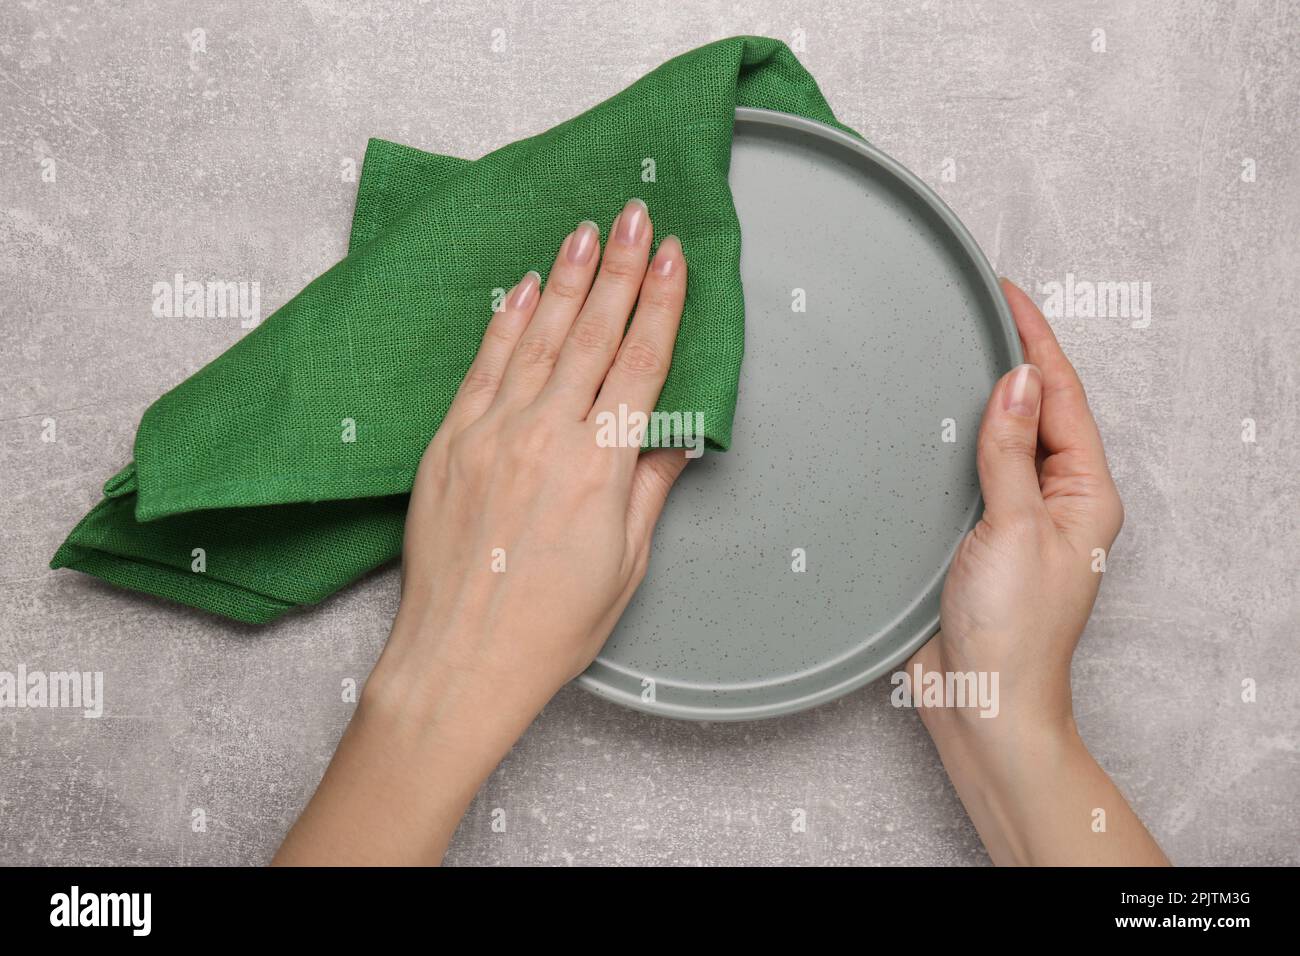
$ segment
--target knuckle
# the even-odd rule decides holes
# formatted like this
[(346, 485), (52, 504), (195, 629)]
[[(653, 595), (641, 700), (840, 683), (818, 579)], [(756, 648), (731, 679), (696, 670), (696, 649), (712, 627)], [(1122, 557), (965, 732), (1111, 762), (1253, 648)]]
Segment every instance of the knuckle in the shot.
[(457, 435), (452, 428), (446, 426), (446, 418), (442, 426), (438, 429), (427, 447), (419, 467), (434, 467), (434, 463), (444, 462), (450, 455), (458, 439)]
[(666, 456), (662, 455), (649, 458), (646, 465), (647, 473), (647, 482), (653, 485), (656, 490), (666, 492), (674, 483), (678, 470), (673, 461)]
[(520, 342), (517, 351), (520, 363), (526, 368), (551, 367), (555, 362), (558, 354), (558, 350), (555, 344), (546, 339), (538, 337), (529, 337)]
[(461, 386), (461, 394), (474, 395), (495, 390), (499, 381), (499, 376), (493, 369), (476, 367), (470, 369), (463, 380)]
[(515, 443), (515, 450), (521, 461), (526, 464), (536, 464), (538, 460), (549, 455), (554, 443), (554, 439), (549, 428), (531, 428)]
[(1050, 395), (1054, 398), (1062, 400), (1067, 405), (1087, 405), (1088, 401), (1086, 391), (1081, 380), (1071, 369), (1069, 374), (1058, 376), (1056, 381), (1049, 383), (1044, 382), (1044, 395)]
[(601, 275), (623, 282), (639, 282), (645, 270), (645, 263), (631, 254), (616, 254), (608, 254), (601, 267)]
[(642, 340), (626, 340), (619, 352), (616, 362), (619, 369), (631, 375), (642, 376), (656, 375), (665, 370), (665, 361), (659, 349)]
[(589, 286), (570, 277), (558, 276), (552, 277), (547, 284), (545, 292), (554, 297), (569, 302), (581, 302), (586, 296)]
[(575, 348), (587, 354), (606, 354), (614, 345), (613, 337), (606, 324), (601, 320), (593, 316), (586, 316), (579, 319), (570, 333), (569, 340)]
[(1033, 457), (1036, 450), (1036, 443), (1033, 437), (1020, 431), (1007, 430), (997, 432), (992, 435), (990, 440), (991, 450), (1004, 457)]
[(514, 336), (509, 330), (506, 323), (494, 321), (488, 323), (484, 333), (484, 340), (479, 350), (493, 346), (509, 348), (514, 343)]
[(470, 483), (476, 483), (490, 463), (490, 448), (472, 425), (465, 430), (451, 437), (447, 445), (446, 456), (453, 472), (457, 477)]
[(542, 461), (554, 448), (554, 433), (544, 420), (539, 419), (524, 427), (512, 441), (510, 446), (515, 456), (516, 464), (535, 466), (537, 462)]
[(440, 454), (443, 459), (450, 461), (459, 461), (465, 454), (466, 442), (465, 431), (453, 434), (449, 434), (441, 441)]
[(668, 313), (679, 310), (681, 306), (681, 294), (677, 288), (665, 282), (658, 281), (647, 283), (643, 288), (639, 297), (638, 310), (650, 310), (655, 312)]

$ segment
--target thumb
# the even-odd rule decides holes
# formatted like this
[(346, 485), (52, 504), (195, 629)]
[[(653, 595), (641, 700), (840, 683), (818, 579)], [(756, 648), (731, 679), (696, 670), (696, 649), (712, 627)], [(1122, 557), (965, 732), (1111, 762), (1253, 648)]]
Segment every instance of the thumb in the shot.
[(1042, 374), (1036, 365), (1022, 364), (1005, 375), (995, 387), (986, 408), (977, 443), (977, 467), (987, 515), (992, 517), (1022, 515), (1044, 510), (1036, 463), (1037, 441), (1042, 392)]
[(635, 468), (628, 507), (628, 534), (635, 551), (647, 547), (670, 490), (686, 465), (686, 449), (662, 448), (645, 452), (640, 455)]

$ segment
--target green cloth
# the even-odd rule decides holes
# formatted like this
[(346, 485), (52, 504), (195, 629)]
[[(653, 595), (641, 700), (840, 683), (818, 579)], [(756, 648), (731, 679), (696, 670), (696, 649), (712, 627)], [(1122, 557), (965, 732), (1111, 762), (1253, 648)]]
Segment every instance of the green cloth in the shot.
[[(157, 400), (143, 415), (135, 440), (134, 461), (105, 485), (103, 498), (73, 530), (50, 563), (242, 621), (264, 623), (299, 605), (315, 603), (400, 553), (406, 502), (417, 466), (480, 343), (495, 294), (533, 268), (545, 275), (564, 237), (584, 218), (607, 226), (627, 200), (636, 195), (648, 202), (657, 235), (678, 234), (690, 267), (687, 299), (671, 369), (658, 408), (664, 411), (703, 411), (707, 446), (724, 451), (729, 446), (743, 346), (743, 300), (739, 272), (740, 230), (728, 184), (734, 108), (740, 104), (797, 114), (841, 128), (809, 73), (782, 42), (767, 38), (733, 37), (678, 56), (606, 101), (554, 128), (470, 162), (371, 139), (363, 165), (348, 255), (218, 358)], [(205, 568), (195, 571), (195, 549), (202, 549)], [(346, 421), (354, 422), (355, 440), (346, 442)], [(653, 182), (643, 173), (654, 159)]]

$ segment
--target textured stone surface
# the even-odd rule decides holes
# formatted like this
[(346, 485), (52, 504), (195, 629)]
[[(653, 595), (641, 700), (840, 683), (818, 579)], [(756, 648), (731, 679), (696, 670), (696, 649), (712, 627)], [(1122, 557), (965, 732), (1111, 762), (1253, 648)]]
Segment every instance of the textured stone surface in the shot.
[[(601, 100), (673, 54), (733, 33), (806, 34), (805, 60), (841, 117), (934, 185), (970, 227), (998, 268), (1044, 298), (1043, 283), (1066, 278), (1151, 282), (1152, 323), (1140, 330), (1123, 318), (1055, 318), (1054, 326), (1087, 383), (1129, 514), (1075, 667), (1075, 700), (1085, 738), (1177, 863), (1300, 863), (1300, 702), (1297, 393), (1300, 173), (1293, 142), (1300, 117), (1300, 14), (1288, 3), (832, 3), (816, 11), (800, 3), (483, 4), (466, 0), (216, 5), (179, 1), (120, 4), (6, 3), (0, 11), (0, 474), (0, 668), (103, 671), (107, 703), (98, 721), (64, 710), (0, 710), (0, 863), (258, 863), (267, 860), (314, 786), (350, 714), (340, 682), (364, 679), (383, 642), (397, 596), (394, 570), (380, 571), (318, 609), (260, 633), (45, 566), (55, 547), (129, 453), (135, 423), (149, 402), (241, 336), (238, 320), (156, 320), (150, 313), (152, 284), (174, 276), (259, 282), (266, 315), (342, 254), (356, 186), (340, 174), (371, 134), (470, 157), (547, 127)], [(986, 863), (985, 855), (915, 715), (890, 708), (884, 683), (812, 712), (754, 725), (686, 725), (625, 712), (569, 687), (554, 700), (475, 801), (449, 853), (451, 863)], [(807, 833), (791, 832), (792, 809), (807, 810)], [(193, 29), (206, 30), (206, 52), (190, 52)], [(1241, 702), (1244, 679), (1258, 682), (1257, 702)], [(193, 809), (206, 811), (207, 832), (191, 832)], [(506, 833), (489, 826), (496, 807), (506, 810)], [(1257, 441), (1241, 441), (1244, 418), (1256, 422)], [(57, 442), (40, 440), (47, 418), (56, 420)]]

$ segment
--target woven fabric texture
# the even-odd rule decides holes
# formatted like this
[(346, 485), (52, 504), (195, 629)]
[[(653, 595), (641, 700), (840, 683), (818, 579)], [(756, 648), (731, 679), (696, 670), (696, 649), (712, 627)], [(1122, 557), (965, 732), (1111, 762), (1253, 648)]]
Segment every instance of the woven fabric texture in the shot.
[[(739, 272), (740, 231), (727, 180), (735, 106), (791, 112), (841, 129), (814, 81), (783, 42), (736, 36), (678, 56), (603, 103), (560, 125), (471, 162), (371, 139), (362, 170), (348, 255), (223, 354), (158, 400), (145, 412), (135, 438), (133, 462), (106, 483), (104, 497), (73, 530), (50, 563), (242, 621), (264, 623), (299, 605), (316, 603), (400, 552), (405, 506), (416, 468), (478, 347), (496, 290), (510, 287), (530, 268), (545, 274), (565, 235), (584, 218), (606, 226), (634, 195), (648, 202), (657, 235), (678, 234), (690, 267), (686, 308), (659, 410), (703, 413), (707, 446), (719, 451), (729, 447), (743, 347), (743, 300)], [(654, 159), (654, 181), (643, 178), (644, 160)]]

